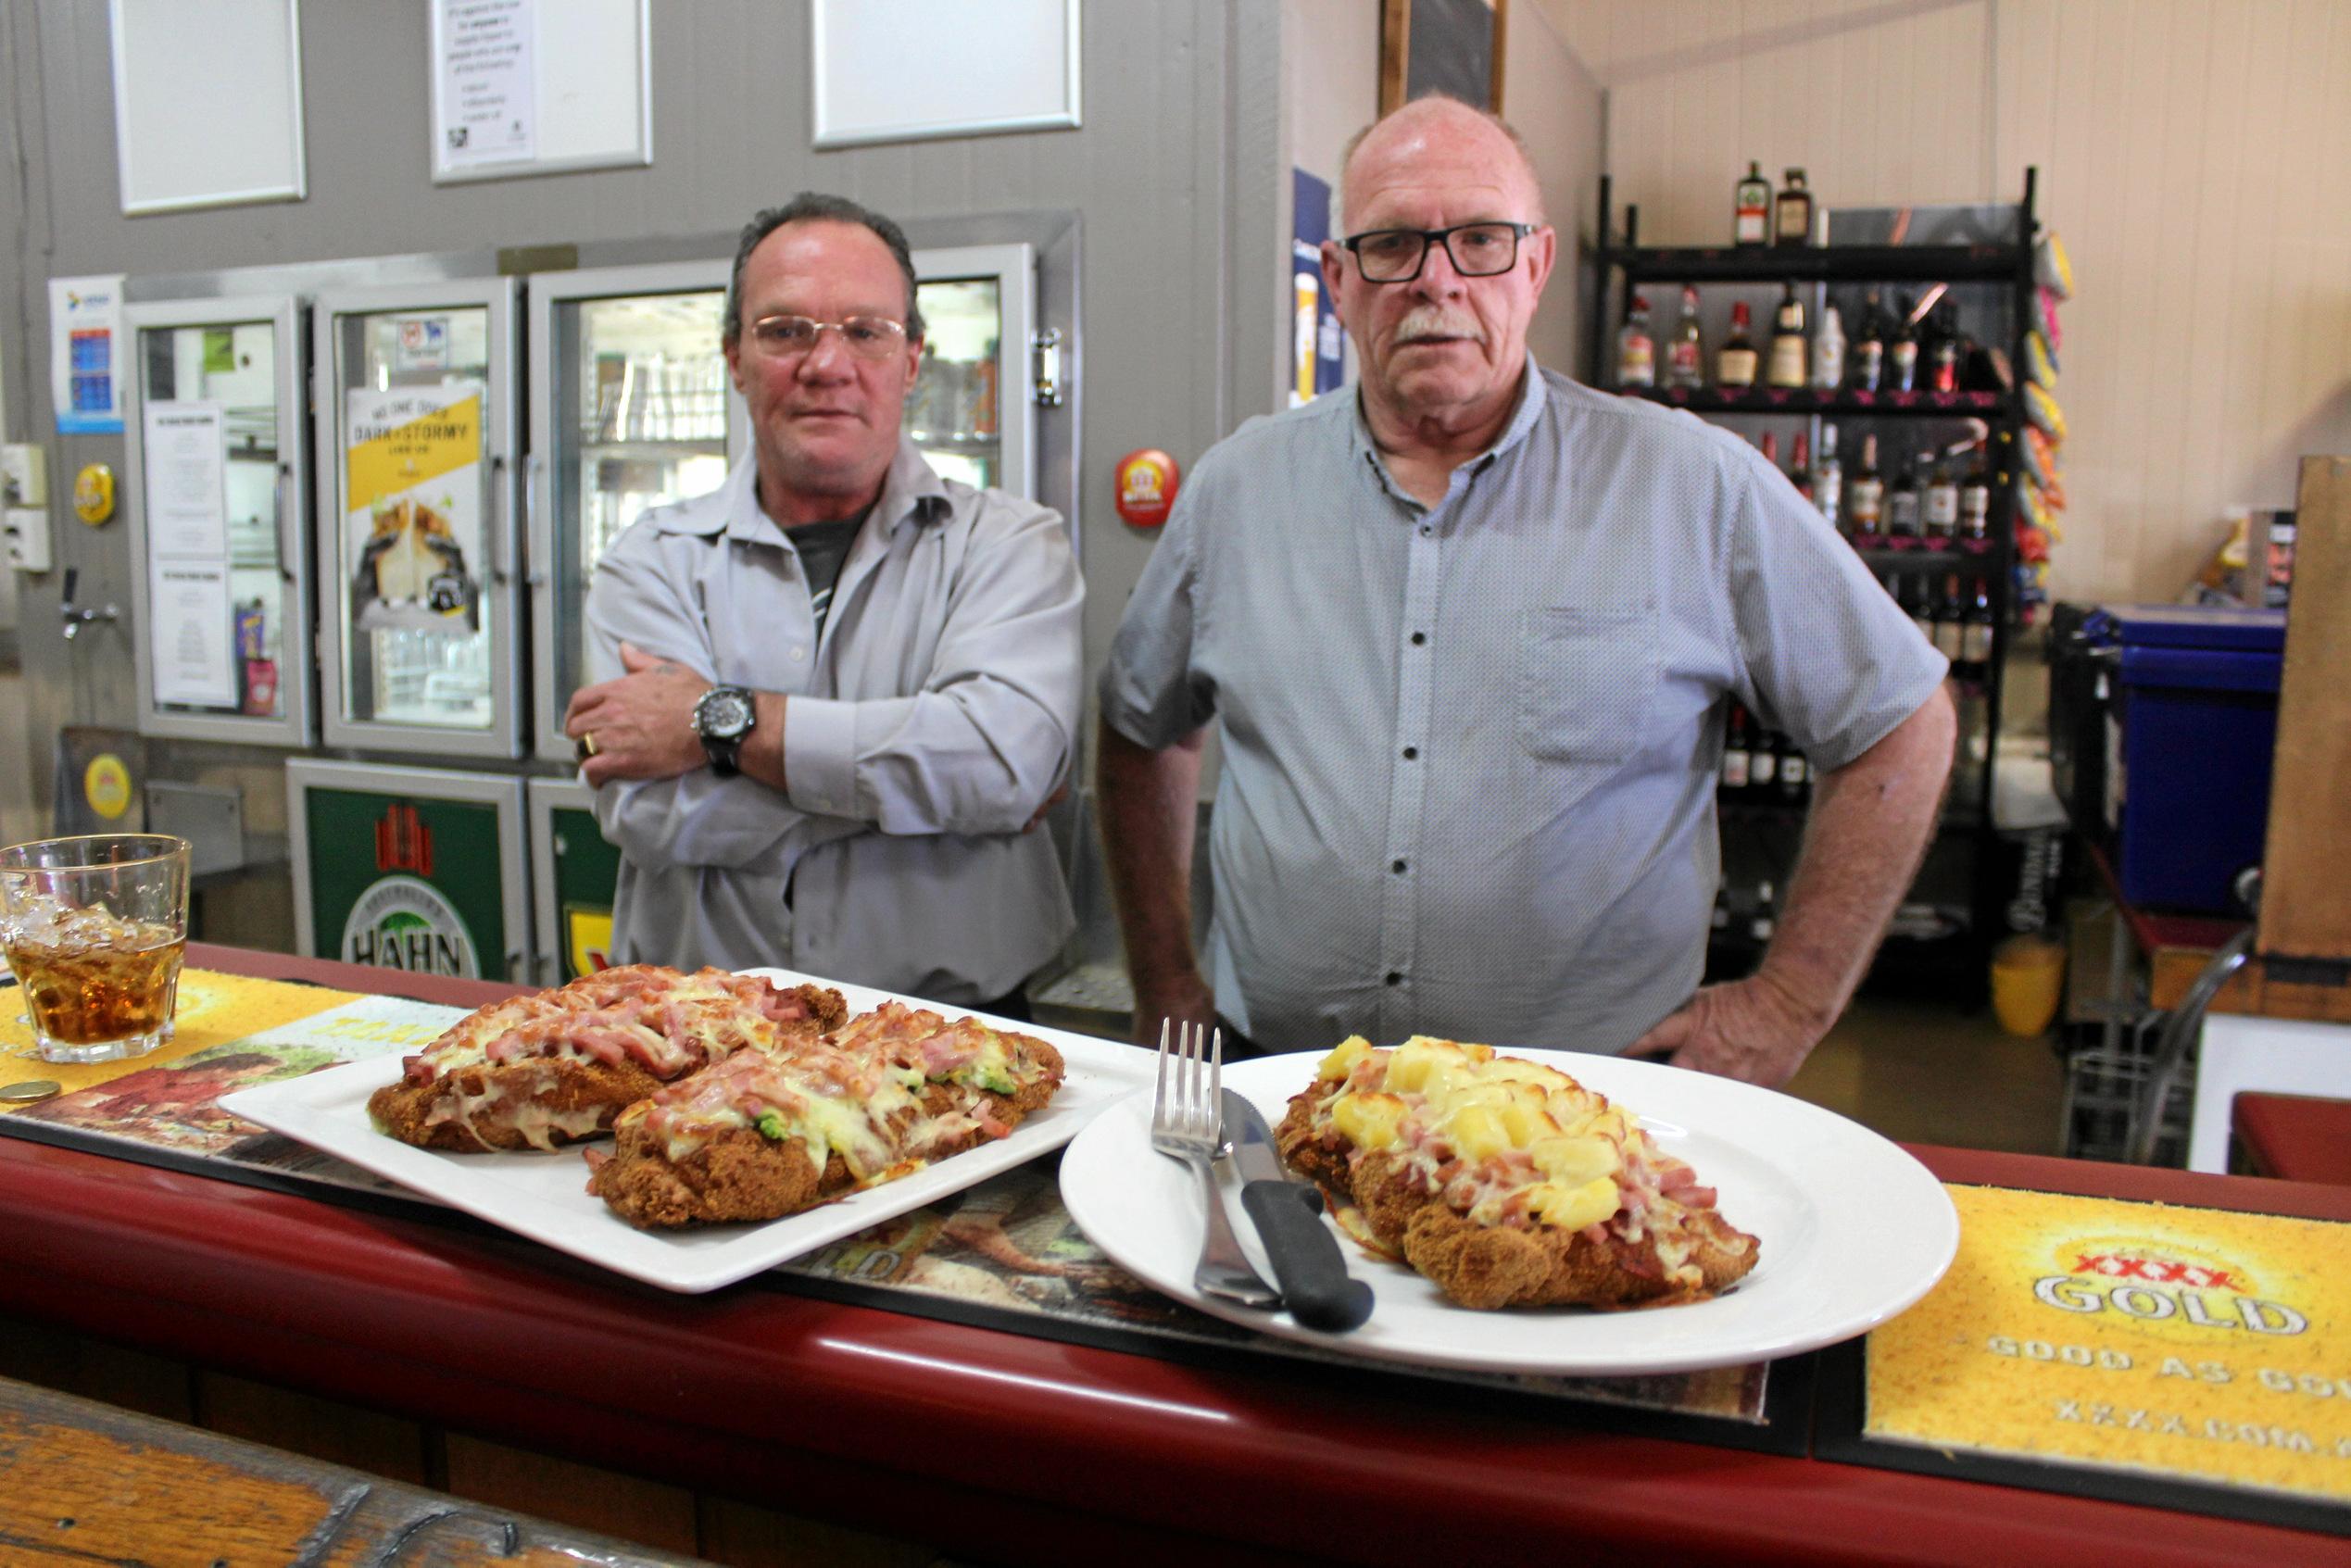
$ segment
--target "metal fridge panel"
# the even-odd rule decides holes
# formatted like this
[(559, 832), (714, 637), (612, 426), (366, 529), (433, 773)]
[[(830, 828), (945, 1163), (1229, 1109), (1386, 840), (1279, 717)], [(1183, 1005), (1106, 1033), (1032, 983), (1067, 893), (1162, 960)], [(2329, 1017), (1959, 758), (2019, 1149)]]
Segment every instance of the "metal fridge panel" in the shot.
[[(592, 817), (595, 790), (577, 779), (530, 778), (526, 791), (534, 937), (534, 979), (539, 985), (558, 986), (577, 976), (565, 960), (575, 937), (565, 896), (566, 864), (583, 854), (617, 862), (617, 854), (598, 836), (594, 846), (573, 845), (559, 833), (559, 814), (585, 813)], [(601, 903), (603, 956), (609, 960), (610, 889), (599, 888), (604, 896)], [(593, 919), (597, 911), (589, 909), (585, 917)]]
[[(1037, 273), (1035, 246), (1023, 242), (917, 249), (912, 256), (919, 285), (925, 287), (966, 281), (994, 284), (998, 298), (996, 351), (991, 368), (993, 393), (983, 400), (993, 404), (994, 439), (962, 430), (962, 421), (949, 417), (945, 433), (930, 436), (920, 427), (930, 389), (920, 383), (910, 402), (908, 421), (919, 445), (948, 456), (984, 455), (994, 461), (993, 485), (1027, 498), (1037, 496), (1036, 405), (1029, 394), (1031, 341), (1037, 327)], [(926, 351), (938, 345), (941, 323), (933, 320)]]
[[(138, 694), (138, 729), (145, 734), (302, 748), (313, 746), (317, 734), (311, 636), (312, 558), (301, 517), (309, 484), (307, 468), (307, 351), (300, 295), (279, 295), (133, 303), (124, 307), (124, 334), (130, 349), (124, 373), (126, 469), (122, 506), (134, 525), (131, 528), (133, 658)], [(277, 473), (274, 498), (279, 577), (276, 609), (281, 633), (278, 685), (281, 713), (274, 717), (163, 709), (156, 699), (152, 643), (155, 606), (150, 593), (144, 415), (146, 403), (143, 334), (149, 330), (268, 323), (274, 333), (271, 383), (275, 398)]]
[[(561, 313), (597, 301), (622, 301), (727, 288), (731, 257), (703, 260), (608, 267), (534, 276), (527, 290), (530, 438), (525, 468), (529, 593), (532, 624), (533, 750), (545, 761), (571, 761), (572, 743), (562, 734), (562, 718), (572, 691), (561, 670), (567, 640), (579, 633), (563, 616), (566, 579), (575, 567), (565, 552), (558, 499), (564, 491), (554, 468), (566, 445), (558, 420), (575, 406), (566, 395)], [(748, 418), (740, 394), (725, 388), (725, 454), (730, 461), (748, 448)], [(571, 599), (584, 604), (585, 583)]]
[[(498, 905), (503, 950), (476, 952), (479, 977), (530, 983), (533, 949), (525, 860), (527, 850), (523, 813), (524, 781), (519, 775), (501, 775), (332, 760), (293, 759), (286, 763), (287, 813), (297, 952), (306, 957), (349, 958), (344, 952), (320, 953), (315, 929), (315, 867), (311, 857), (312, 792), (333, 791), (494, 806)], [(415, 881), (386, 871), (385, 880)]]
[[(317, 544), (321, 579), (318, 620), (322, 732), (330, 745), (427, 757), (518, 759), (522, 755), (524, 687), (521, 668), (526, 642), (522, 631), (520, 367), (517, 363), (520, 285), (514, 278), (489, 278), (325, 292), (317, 300), (313, 322), (319, 341), (312, 361), (317, 472)], [(350, 659), (358, 635), (351, 622), (351, 577), (342, 551), (347, 489), (343, 439), (346, 320), (380, 314), (472, 308), (486, 312), (483, 463), (485, 468), (481, 596), (491, 616), (486, 673), (490, 691), (489, 723), (480, 729), (391, 721), (353, 715)]]

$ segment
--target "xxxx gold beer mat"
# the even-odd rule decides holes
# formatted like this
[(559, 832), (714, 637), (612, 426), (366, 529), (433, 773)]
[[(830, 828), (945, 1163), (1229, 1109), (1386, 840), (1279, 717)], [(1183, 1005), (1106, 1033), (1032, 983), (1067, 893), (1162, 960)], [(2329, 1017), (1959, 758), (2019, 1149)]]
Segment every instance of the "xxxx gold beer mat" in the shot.
[(1868, 1336), (1866, 1437), (1941, 1449), (2226, 1485), (2340, 1503), (2351, 1496), (2351, 1224), (1990, 1188), (1952, 1186), (1964, 1238), (1950, 1272), (1923, 1302)]

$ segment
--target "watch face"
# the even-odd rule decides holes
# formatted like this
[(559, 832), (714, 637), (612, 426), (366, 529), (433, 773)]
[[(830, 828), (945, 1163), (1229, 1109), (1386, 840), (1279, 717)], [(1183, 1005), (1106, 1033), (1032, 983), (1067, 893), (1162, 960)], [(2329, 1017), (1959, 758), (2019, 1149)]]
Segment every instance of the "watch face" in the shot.
[(739, 737), (750, 729), (753, 713), (749, 693), (739, 687), (717, 687), (705, 694), (698, 704), (695, 718), (697, 730), (706, 737), (720, 739)]

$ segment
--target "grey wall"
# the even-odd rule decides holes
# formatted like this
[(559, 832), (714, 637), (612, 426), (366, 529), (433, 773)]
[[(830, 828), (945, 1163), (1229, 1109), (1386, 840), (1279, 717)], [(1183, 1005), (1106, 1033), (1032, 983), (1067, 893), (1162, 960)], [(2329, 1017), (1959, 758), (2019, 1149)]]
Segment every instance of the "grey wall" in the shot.
[(1536, 6), (1519, 6), (1510, 12), (1503, 112), (1526, 140), (1542, 191), (1547, 216), (1560, 237), (1558, 264), (1529, 332), (1530, 345), (1540, 364), (1582, 380), (1586, 373), (1582, 340), (1589, 319), (1590, 276), (1586, 259), (1596, 242), (1597, 187), (1603, 166), (1605, 101), (1599, 82)]
[[(842, 192), (907, 220), (1028, 210), (1080, 214), (1082, 358), (1078, 507), (1089, 587), (1087, 653), (1097, 666), (1150, 546), (1115, 520), (1109, 476), (1116, 458), (1135, 446), (1163, 446), (1186, 464), (1242, 419), (1272, 408), (1287, 327), (1279, 8), (1263, 0), (1088, 0), (1083, 14), (1083, 129), (821, 152), (809, 147), (808, 7), (801, 0), (652, 0), (652, 167), (439, 187), (429, 182), (427, 6), (314, 0), (301, 7), (308, 200), (129, 219), (119, 212), (107, 7), (94, 0), (6, 0), (0, 16), (0, 365), (11, 438), (47, 445), (59, 570), (20, 584), (27, 736), (0, 735), (0, 799), (27, 788), (46, 813), (50, 737), (63, 722), (134, 723), (134, 684), (127, 633), (105, 628), (68, 645), (53, 633), (64, 567), (82, 568), (82, 599), (130, 603), (130, 551), (122, 524), (89, 531), (57, 503), (83, 461), (124, 462), (119, 437), (58, 437), (48, 408), (45, 280), (52, 275), (122, 271), (134, 277), (346, 257), (730, 232), (754, 209), (805, 187)], [(283, 809), (253, 797), (283, 755), (179, 742), (153, 748), (157, 777), (233, 777), (248, 788), (248, 813)]]

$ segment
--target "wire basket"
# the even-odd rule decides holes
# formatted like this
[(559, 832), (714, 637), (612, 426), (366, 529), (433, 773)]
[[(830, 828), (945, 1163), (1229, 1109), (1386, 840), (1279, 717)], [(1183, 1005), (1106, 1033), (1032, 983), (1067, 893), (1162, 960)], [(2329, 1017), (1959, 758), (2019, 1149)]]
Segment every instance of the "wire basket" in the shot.
[[(2118, 1027), (2110, 1045), (2102, 1027), (2093, 1033), (2090, 1043), (2067, 1056), (2062, 1116), (2065, 1153), (2068, 1158), (2129, 1161), (2133, 1122), (2150, 1079), (2166, 1013), (2152, 1010)], [(2181, 1165), (2185, 1156), (2194, 1085), (2193, 1050), (2165, 1097), (2153, 1159), (2156, 1165)]]

